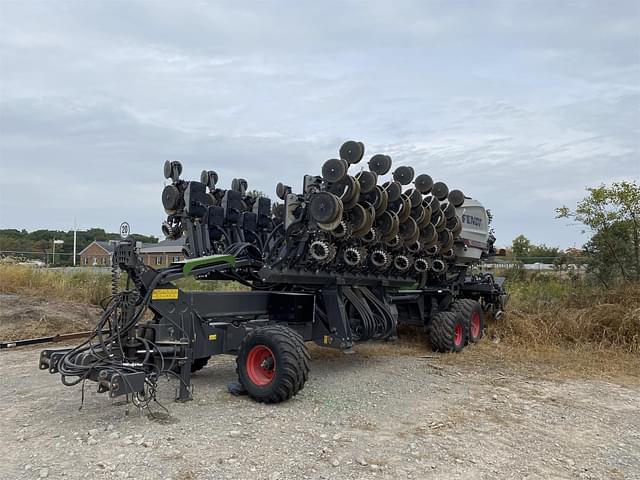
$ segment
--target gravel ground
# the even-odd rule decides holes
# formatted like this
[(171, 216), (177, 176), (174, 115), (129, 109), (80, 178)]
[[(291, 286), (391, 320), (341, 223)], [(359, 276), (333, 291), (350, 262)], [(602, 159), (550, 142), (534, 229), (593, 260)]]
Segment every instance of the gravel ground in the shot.
[(64, 387), (57, 377), (37, 370), (37, 349), (28, 348), (0, 352), (0, 374), (4, 384), (0, 396), (0, 450), (3, 456), (1, 478), (20, 479), (42, 478), (229, 479), (347, 479), (512, 478), (640, 478), (640, 386), (635, 382), (591, 380), (549, 380), (531, 373), (526, 364), (504, 365), (498, 370), (484, 367), (463, 353), (446, 361), (425, 351), (411, 357), (380, 354), (337, 355), (314, 349), (311, 378), (300, 395), (285, 404), (268, 406), (226, 393), (226, 383), (235, 379), (233, 357), (218, 357), (194, 377), (195, 401), (182, 404), (171, 402), (175, 383), (162, 383), (160, 396), (169, 413), (152, 416), (131, 406), (96, 393), (94, 384), (87, 386), (83, 409), (79, 410), (81, 389)]

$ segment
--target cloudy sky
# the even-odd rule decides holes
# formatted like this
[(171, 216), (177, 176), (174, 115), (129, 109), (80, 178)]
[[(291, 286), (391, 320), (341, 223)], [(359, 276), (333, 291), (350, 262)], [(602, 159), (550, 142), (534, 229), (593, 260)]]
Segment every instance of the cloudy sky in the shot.
[(75, 216), (80, 228), (99, 226), (115, 232), (123, 219), (137, 232), (159, 235), (163, 212), (159, 196), (164, 184), (162, 165), (167, 158), (183, 161), (185, 177), (198, 178), (202, 168), (217, 170), (225, 187), (235, 175), (247, 178), (251, 187), (271, 193), (279, 180), (297, 187), (304, 173), (318, 173), (323, 160), (334, 156), (344, 139), (362, 140), (367, 146), (367, 157), (376, 152), (390, 153), (396, 165), (408, 164), (480, 200), (494, 212), (498, 244), (508, 244), (521, 232), (536, 242), (564, 246), (581, 245), (585, 238), (579, 228), (554, 219), (553, 207), (573, 204), (584, 195), (584, 187), (624, 179), (640, 179), (640, 3), (636, 1), (413, 1), (310, 2), (40, 1), (0, 1), (0, 228), (72, 228)]

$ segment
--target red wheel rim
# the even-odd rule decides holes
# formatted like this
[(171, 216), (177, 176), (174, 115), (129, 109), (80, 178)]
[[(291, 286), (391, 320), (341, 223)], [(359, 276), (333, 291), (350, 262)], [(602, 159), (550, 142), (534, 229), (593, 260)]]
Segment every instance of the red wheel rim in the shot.
[(455, 336), (454, 337), (454, 344), (457, 346), (461, 345), (463, 341), (463, 331), (462, 326), (459, 322), (455, 325), (454, 332)]
[(250, 381), (256, 385), (261, 386), (266, 386), (273, 380), (276, 370), (275, 358), (271, 349), (263, 345), (255, 345), (250, 351), (247, 358), (246, 365), (247, 373)]
[(473, 312), (471, 318), (471, 336), (474, 338), (478, 338), (480, 334), (481, 328), (481, 323), (480, 314), (477, 312)]

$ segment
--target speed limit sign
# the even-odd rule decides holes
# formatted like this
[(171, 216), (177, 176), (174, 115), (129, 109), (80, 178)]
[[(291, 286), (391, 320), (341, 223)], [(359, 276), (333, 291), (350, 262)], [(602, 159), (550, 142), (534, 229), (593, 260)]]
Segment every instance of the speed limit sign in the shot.
[(129, 237), (130, 233), (130, 226), (127, 222), (123, 222), (120, 226), (120, 237), (124, 240), (125, 240)]

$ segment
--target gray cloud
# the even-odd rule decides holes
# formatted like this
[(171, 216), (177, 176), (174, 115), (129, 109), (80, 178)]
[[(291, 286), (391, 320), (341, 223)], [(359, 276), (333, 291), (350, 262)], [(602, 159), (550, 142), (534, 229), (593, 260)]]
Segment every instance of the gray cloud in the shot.
[(583, 196), (585, 187), (617, 179), (640, 179), (640, 15), (637, 2), (422, 2), (262, 2), (249, 6), (235, 2), (4, 2), (0, 5), (0, 227), (35, 228), (69, 228), (76, 216), (82, 227), (99, 226), (112, 230), (125, 218), (140, 232), (158, 234), (162, 213), (159, 198), (163, 183), (160, 170), (164, 159), (181, 159), (187, 175), (195, 178), (203, 167), (217, 169), (225, 185), (235, 176), (245, 176), (252, 186), (271, 194), (277, 180), (298, 186), (304, 173), (318, 172), (321, 162), (334, 155), (339, 144), (347, 138), (362, 139), (370, 152), (385, 152), (475, 196), (494, 211), (497, 236), (504, 244), (523, 232), (535, 241), (565, 246), (583, 243), (585, 236), (553, 219), (553, 207), (574, 203)]

